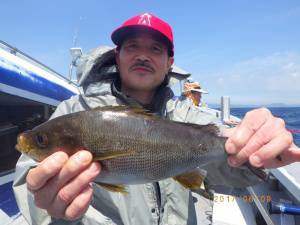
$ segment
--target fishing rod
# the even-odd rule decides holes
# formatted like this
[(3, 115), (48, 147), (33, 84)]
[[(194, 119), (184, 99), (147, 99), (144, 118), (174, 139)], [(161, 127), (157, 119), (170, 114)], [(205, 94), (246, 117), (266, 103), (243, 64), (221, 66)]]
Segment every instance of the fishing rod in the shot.
[(289, 132), (294, 133), (300, 133), (300, 129), (287, 129)]
[(296, 215), (300, 215), (300, 206), (296, 205), (289, 204), (287, 203), (283, 203), (272, 201), (268, 204), (269, 213), (272, 214), (283, 214)]

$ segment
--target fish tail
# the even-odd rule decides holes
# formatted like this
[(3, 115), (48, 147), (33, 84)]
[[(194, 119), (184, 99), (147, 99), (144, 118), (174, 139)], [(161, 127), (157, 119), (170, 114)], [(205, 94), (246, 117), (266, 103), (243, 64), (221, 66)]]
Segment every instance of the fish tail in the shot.
[(260, 168), (253, 167), (248, 161), (246, 164), (245, 162), (245, 166), (254, 174), (264, 181), (267, 181), (269, 176), (269, 174), (264, 170)]

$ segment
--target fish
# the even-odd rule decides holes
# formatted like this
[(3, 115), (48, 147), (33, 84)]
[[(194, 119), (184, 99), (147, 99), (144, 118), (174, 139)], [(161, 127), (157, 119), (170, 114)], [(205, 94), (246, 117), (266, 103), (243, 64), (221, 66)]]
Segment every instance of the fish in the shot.
[(142, 108), (126, 106), (107, 106), (60, 116), (45, 122), (34, 128), (18, 135), (16, 149), (39, 162), (57, 151), (64, 151), (70, 156), (80, 150), (86, 149), (92, 153), (94, 161), (100, 161), (102, 168), (101, 172), (93, 182), (110, 191), (126, 193), (126, 185), (150, 183), (169, 178), (173, 178), (185, 187), (191, 189), (200, 189), (204, 181), (211, 186), (221, 186), (237, 188), (244, 188), (265, 181), (268, 174), (262, 169), (246, 164), (240, 167), (230, 167), (227, 162), (228, 155), (225, 150), (225, 143), (227, 138), (220, 136), (220, 129), (215, 124), (201, 125), (172, 121), (158, 116)]

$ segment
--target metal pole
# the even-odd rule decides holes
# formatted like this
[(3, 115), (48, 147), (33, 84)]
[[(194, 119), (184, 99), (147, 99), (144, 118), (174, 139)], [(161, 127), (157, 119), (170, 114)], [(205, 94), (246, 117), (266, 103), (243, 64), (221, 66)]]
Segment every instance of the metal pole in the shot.
[(73, 61), (72, 61), (69, 66), (69, 82), (72, 82), (72, 75), (73, 65)]
[(223, 122), (230, 121), (230, 97), (228, 96), (222, 96), (221, 99), (221, 119)]
[(182, 85), (182, 80), (178, 81), (181, 83), (179, 83), (180, 89), (180, 96), (182, 93), (182, 87), (183, 83)]

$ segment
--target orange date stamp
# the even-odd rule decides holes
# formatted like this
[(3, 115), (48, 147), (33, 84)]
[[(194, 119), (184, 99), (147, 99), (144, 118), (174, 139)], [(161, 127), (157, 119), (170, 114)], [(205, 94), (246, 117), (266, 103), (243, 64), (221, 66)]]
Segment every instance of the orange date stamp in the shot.
[(251, 195), (243, 195), (239, 196), (227, 195), (218, 195), (214, 196), (214, 202), (223, 203), (221, 202), (227, 203), (234, 202), (238, 200), (242, 200), (247, 203), (251, 203), (254, 202), (255, 198), (262, 203), (267, 203), (271, 202), (272, 198), (271, 195), (260, 195), (255, 197)]

